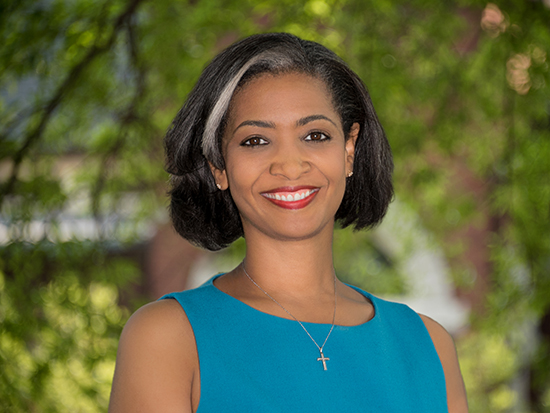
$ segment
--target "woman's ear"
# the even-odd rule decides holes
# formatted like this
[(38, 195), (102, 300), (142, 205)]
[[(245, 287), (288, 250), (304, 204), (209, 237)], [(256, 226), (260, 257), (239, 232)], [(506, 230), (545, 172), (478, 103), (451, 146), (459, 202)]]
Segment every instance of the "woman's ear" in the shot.
[(225, 190), (229, 187), (228, 183), (227, 176), (225, 169), (223, 170), (218, 169), (209, 162), (209, 166), (214, 177), (216, 184), (217, 188), (221, 190)]
[(351, 128), (349, 134), (348, 138), (346, 141), (345, 145), (346, 167), (346, 171), (347, 175), (353, 172), (353, 166), (355, 151), (355, 147), (358, 136), (360, 131), (360, 127), (359, 123), (354, 123)]

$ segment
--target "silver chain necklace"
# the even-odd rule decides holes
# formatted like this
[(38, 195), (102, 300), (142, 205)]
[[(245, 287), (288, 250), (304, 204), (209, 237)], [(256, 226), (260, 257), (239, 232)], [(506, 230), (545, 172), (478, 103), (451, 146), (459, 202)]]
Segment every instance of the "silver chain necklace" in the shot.
[(336, 287), (336, 276), (334, 276), (334, 309), (332, 322), (330, 330), (327, 335), (322, 345), (320, 347), (318, 344), (302, 323), (300, 320), (299, 320), (259, 285), (255, 282), (245, 269), (244, 259), (241, 265), (245, 274), (249, 280), (269, 298), (280, 307), (299, 324), (316, 346), (319, 350), (320, 356), (317, 360), (323, 362), (323, 368), (326, 372), (327, 368), (326, 361), (331, 360), (323, 355), (323, 349), (326, 343), (334, 328), (335, 324), (335, 319), (337, 302)]

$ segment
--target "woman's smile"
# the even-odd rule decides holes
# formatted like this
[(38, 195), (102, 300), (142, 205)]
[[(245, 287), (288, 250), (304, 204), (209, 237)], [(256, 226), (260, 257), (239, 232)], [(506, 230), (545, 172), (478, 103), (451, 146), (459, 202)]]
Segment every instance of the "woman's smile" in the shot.
[(260, 194), (277, 206), (288, 209), (300, 209), (305, 207), (311, 203), (318, 192), (319, 188), (308, 186), (303, 186), (299, 187), (282, 187), (266, 192)]

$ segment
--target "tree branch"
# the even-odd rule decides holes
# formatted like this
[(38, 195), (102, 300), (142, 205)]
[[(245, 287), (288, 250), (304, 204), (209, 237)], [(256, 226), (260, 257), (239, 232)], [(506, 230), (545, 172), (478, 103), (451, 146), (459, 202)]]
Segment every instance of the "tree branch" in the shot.
[(120, 131), (116, 140), (110, 149), (103, 157), (99, 171), (99, 175), (91, 191), (92, 212), (98, 224), (100, 221), (100, 197), (107, 181), (107, 176), (115, 159), (119, 152), (123, 150), (126, 143), (127, 134), (124, 129), (130, 124), (142, 120), (138, 112), (138, 106), (145, 92), (145, 81), (146, 73), (139, 55), (138, 45), (136, 39), (132, 23), (129, 19), (125, 24), (128, 40), (127, 46), (131, 64), (135, 70), (136, 74), (135, 87), (135, 92), (131, 100), (128, 104), (120, 113)]
[(13, 157), (13, 163), (11, 172), (9, 178), (2, 187), (0, 194), (0, 207), (8, 194), (12, 193), (16, 184), (21, 164), (27, 154), (33, 145), (40, 140), (46, 127), (54, 112), (61, 103), (63, 98), (75, 85), (82, 72), (90, 65), (93, 60), (103, 53), (109, 50), (115, 41), (120, 31), (123, 27), (134, 14), (142, 0), (129, 0), (126, 9), (116, 18), (111, 35), (105, 43), (101, 45), (94, 44), (80, 62), (73, 67), (46, 105), (37, 126), (32, 129), (24, 139), (23, 144)]

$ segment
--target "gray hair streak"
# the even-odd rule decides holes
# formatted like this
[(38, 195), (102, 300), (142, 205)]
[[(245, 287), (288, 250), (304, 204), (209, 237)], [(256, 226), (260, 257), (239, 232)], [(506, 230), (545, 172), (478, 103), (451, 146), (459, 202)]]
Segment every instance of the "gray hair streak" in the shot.
[(231, 80), (226, 84), (212, 110), (208, 117), (202, 138), (202, 151), (205, 158), (212, 162), (216, 168), (222, 169), (224, 164), (223, 157), (218, 148), (216, 138), (218, 129), (228, 109), (230, 102), (237, 87), (241, 79), (251, 66), (260, 62), (268, 64), (272, 69), (279, 70), (292, 65), (292, 60), (287, 56), (275, 50), (268, 50), (248, 60)]

